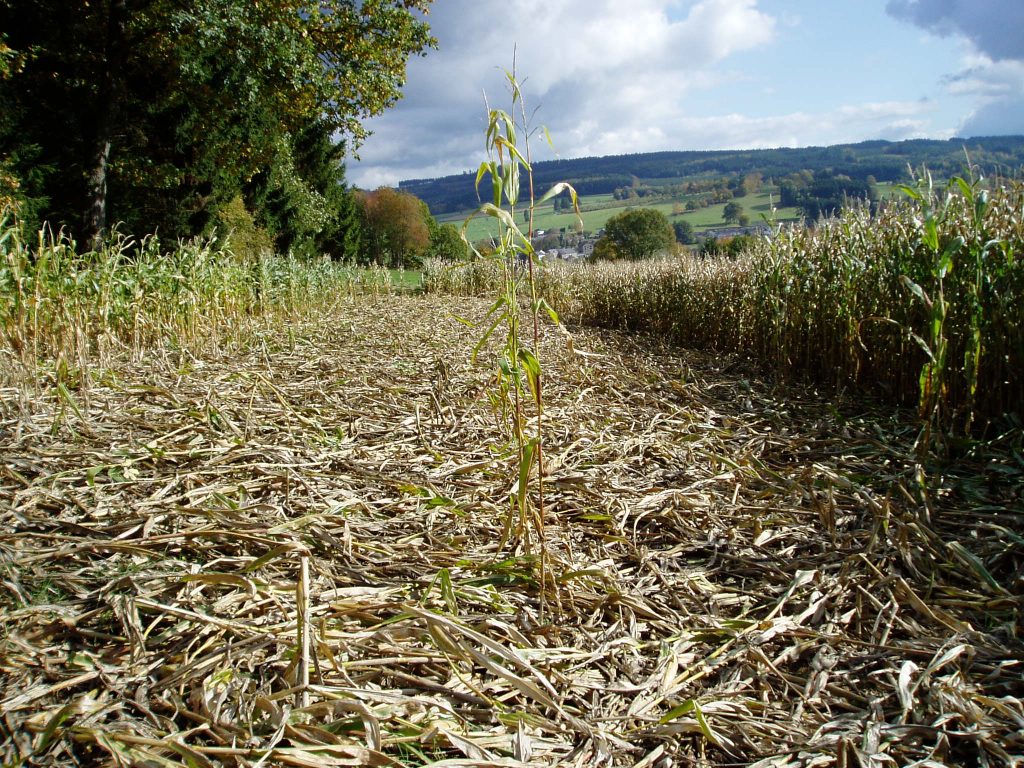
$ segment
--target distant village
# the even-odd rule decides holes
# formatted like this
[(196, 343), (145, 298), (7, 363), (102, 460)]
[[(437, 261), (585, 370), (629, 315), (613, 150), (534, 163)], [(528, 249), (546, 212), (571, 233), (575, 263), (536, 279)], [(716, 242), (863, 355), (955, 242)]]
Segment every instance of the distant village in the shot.
[[(592, 257), (595, 245), (603, 234), (603, 229), (592, 235), (584, 235), (555, 231), (537, 230), (532, 241), (537, 254), (541, 260), (562, 261), (570, 262), (586, 260)], [(697, 247), (709, 238), (716, 240), (741, 236), (759, 236), (770, 237), (773, 229), (764, 222), (744, 227), (730, 227), (698, 231), (694, 233), (694, 242), (690, 247)]]

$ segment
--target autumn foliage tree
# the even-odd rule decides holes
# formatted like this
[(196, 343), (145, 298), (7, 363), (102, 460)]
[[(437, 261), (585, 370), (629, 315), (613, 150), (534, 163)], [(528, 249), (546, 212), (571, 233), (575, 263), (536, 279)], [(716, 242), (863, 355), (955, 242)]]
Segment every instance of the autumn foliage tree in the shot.
[(364, 258), (375, 263), (394, 268), (417, 266), (430, 244), (430, 229), (428, 221), (432, 218), (425, 204), (414, 195), (386, 187), (382, 187), (372, 192), (359, 192), (356, 197), (363, 210)]

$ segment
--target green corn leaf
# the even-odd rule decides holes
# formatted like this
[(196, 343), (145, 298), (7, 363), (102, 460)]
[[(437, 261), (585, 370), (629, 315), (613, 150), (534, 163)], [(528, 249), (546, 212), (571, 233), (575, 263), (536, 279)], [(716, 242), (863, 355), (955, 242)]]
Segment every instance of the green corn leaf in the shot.
[(932, 307), (932, 302), (922, 287), (905, 275), (901, 275), (900, 280), (930, 311)]
[(536, 451), (540, 441), (536, 438), (532, 438), (524, 445), (522, 457), (519, 468), (519, 475), (517, 491), (517, 502), (520, 510), (525, 510), (529, 486), (528, 488), (529, 475), (536, 457)]
[(911, 332), (909, 336), (927, 355), (930, 360), (934, 361), (935, 358), (931, 349), (927, 342), (919, 335)]
[(924, 228), (924, 232), (922, 236), (922, 241), (928, 248), (934, 252), (939, 250), (938, 230), (936, 218), (930, 212), (925, 219)]
[(550, 148), (554, 151), (554, 144), (553, 139), (547, 127), (548, 126), (542, 126), (542, 131), (544, 135), (546, 141)]
[(722, 738), (712, 729), (707, 721), (701, 708), (695, 701), (694, 703), (694, 716), (700, 726), (702, 733), (707, 740), (719, 748), (725, 748)]
[(497, 205), (491, 204), (484, 204), (478, 211), (483, 214), (499, 220), (504, 224), (511, 229), (519, 229), (514, 221), (510, 212)]
[(696, 705), (693, 700), (689, 700), (673, 708), (659, 719), (659, 724), (666, 724), (683, 716), (690, 715), (694, 710)]
[(906, 185), (897, 185), (895, 189), (915, 200), (921, 200), (922, 196), (919, 190), (913, 187)]
[(957, 236), (947, 244), (939, 261), (938, 267), (939, 277), (944, 278), (953, 266), (953, 258), (965, 242), (963, 236)]
[(514, 207), (518, 202), (520, 183), (519, 165), (515, 162), (511, 162), (504, 166), (504, 173), (503, 184), (505, 197), (510, 206)]
[(526, 349), (520, 349), (518, 355), (518, 359), (526, 373), (529, 387), (539, 410), (542, 406), (541, 384), (540, 380), (541, 374), (541, 369), (539, 361), (535, 355), (530, 351)]
[(539, 205), (557, 196), (567, 189), (572, 189), (570, 184), (562, 182), (554, 185), (542, 196), (538, 202)]
[(83, 414), (78, 405), (75, 399), (67, 388), (65, 384), (62, 382), (57, 384), (56, 388), (60, 400), (67, 404), (80, 420), (85, 421)]
[[(507, 312), (496, 314), (493, 320), (482, 336), (478, 340), (474, 346), (471, 355), (472, 362), (475, 363), (480, 351), (497, 328), (507, 317)], [(500, 303), (504, 303), (504, 299), (500, 299), (496, 306)]]
[(507, 139), (499, 140), (509, 154), (510, 160), (517, 160), (527, 172), (532, 170), (531, 166), (516, 144), (514, 134)]
[(482, 162), (477, 173), (475, 183), (475, 188), (478, 194), (480, 184), (484, 176), (489, 174), (493, 180), (497, 180), (499, 176), (497, 172), (496, 164), (492, 162)]
[(545, 311), (556, 325), (560, 325), (560, 319), (558, 314), (554, 308), (544, 299), (540, 298), (537, 304), (537, 311)]
[(997, 581), (978, 556), (969, 551), (958, 541), (951, 541), (946, 546), (951, 550), (964, 562), (994, 591), (1001, 594), (1009, 595), (1010, 593)]
[(961, 177), (955, 176), (950, 181), (951, 184), (955, 184), (960, 190), (963, 195), (969, 202), (973, 200), (973, 189), (971, 185), (969, 185), (967, 181)]
[(455, 590), (452, 583), (450, 574), (447, 568), (442, 568), (438, 574), (439, 588), (446, 607), (450, 615), (458, 615), (458, 604)]
[(975, 223), (981, 228), (984, 217), (987, 210), (989, 201), (988, 190), (981, 190), (974, 202)]

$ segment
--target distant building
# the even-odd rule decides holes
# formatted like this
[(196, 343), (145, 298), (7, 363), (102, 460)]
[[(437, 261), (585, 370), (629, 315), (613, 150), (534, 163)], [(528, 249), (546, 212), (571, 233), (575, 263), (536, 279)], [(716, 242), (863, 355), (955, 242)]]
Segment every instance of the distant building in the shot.
[(709, 237), (715, 240), (740, 236), (758, 236), (771, 237), (772, 233), (772, 227), (764, 222), (753, 226), (741, 227), (722, 228), (693, 233), (695, 238), (701, 240)]

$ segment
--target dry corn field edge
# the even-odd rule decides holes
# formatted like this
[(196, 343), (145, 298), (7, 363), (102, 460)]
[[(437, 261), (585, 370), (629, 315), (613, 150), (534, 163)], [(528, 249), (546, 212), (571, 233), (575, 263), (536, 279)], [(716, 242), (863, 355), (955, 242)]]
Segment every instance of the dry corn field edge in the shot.
[(181, 351), (113, 365), (90, 382), (48, 379), (2, 390), (0, 509), (0, 753), (4, 765), (231, 766), (756, 766), (1021, 765), (1024, 753), (1022, 476), (1013, 466), (964, 462), (936, 479), (925, 501), (913, 482), (912, 427), (852, 402), (834, 406), (806, 390), (777, 388), (727, 361), (663, 347), (649, 339), (585, 329), (544, 331), (547, 535), (554, 579), (541, 614), (537, 561), (525, 551), (499, 550), (516, 464), (488, 401), (490, 367), (469, 362), (478, 333), (453, 317), (482, 318), (486, 302), (436, 297), (359, 298), (257, 333), (242, 347), (193, 357)]

